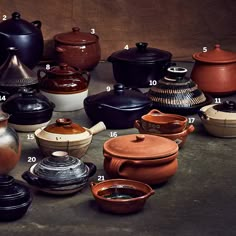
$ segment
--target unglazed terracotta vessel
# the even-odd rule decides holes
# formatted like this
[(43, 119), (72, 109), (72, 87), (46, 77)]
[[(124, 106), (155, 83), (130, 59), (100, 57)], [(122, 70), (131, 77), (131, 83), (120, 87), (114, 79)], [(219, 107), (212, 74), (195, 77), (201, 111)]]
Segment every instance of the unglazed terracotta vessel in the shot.
[(177, 133), (182, 131), (186, 128), (188, 121), (186, 117), (174, 114), (171, 114), (163, 113), (156, 109), (152, 109), (148, 114), (142, 116), (140, 120), (140, 124), (143, 130), (144, 130), (150, 133), (157, 133), (155, 134), (162, 133), (169, 134), (173, 133)]
[(187, 125), (185, 129), (183, 131), (174, 133), (163, 133), (155, 132), (155, 130), (151, 131), (144, 130), (141, 124), (141, 121), (137, 120), (136, 119), (134, 126), (138, 129), (141, 134), (145, 134), (156, 135), (162, 137), (167, 138), (174, 141), (178, 144), (179, 148), (183, 147), (183, 146), (185, 143), (189, 134), (193, 132), (195, 129), (193, 125)]
[(73, 27), (71, 32), (61, 33), (54, 36), (55, 44), (55, 48), (57, 55), (57, 59), (58, 63), (66, 63), (71, 66), (74, 66), (83, 70), (90, 70), (94, 68), (98, 63), (101, 57), (101, 51), (99, 41), (99, 37), (95, 34), (85, 32), (81, 32), (79, 27)]
[(148, 185), (141, 182), (131, 180), (123, 179), (112, 179), (97, 183), (91, 182), (90, 184), (92, 193), (97, 203), (101, 209), (107, 212), (118, 214), (126, 214), (133, 213), (139, 211), (143, 208), (146, 201), (149, 197), (155, 193), (153, 189)]
[(214, 104), (202, 107), (199, 112), (199, 115), (202, 121), (204, 126), (209, 133), (217, 137), (230, 138), (236, 137), (236, 103), (233, 101), (226, 101), (221, 104)]
[(160, 183), (165, 182), (176, 173), (178, 164), (177, 165), (178, 146), (175, 142), (166, 138), (156, 136), (147, 134), (146, 135), (136, 134), (132, 134), (128, 135), (125, 135), (110, 139), (104, 143), (103, 150), (104, 158), (104, 169), (110, 177), (115, 178), (125, 178), (140, 181), (151, 185)]
[(207, 93), (213, 94), (215, 96), (220, 96), (230, 94), (236, 91), (236, 53), (234, 52), (226, 51), (222, 49), (219, 44), (216, 44), (214, 49), (210, 50), (206, 52), (197, 52), (193, 54), (193, 59), (195, 59), (195, 63), (191, 75), (192, 80), (196, 82), (201, 90)]
[(75, 123), (73, 123), (71, 119), (67, 118), (58, 118), (55, 123), (49, 125), (49, 126), (38, 129), (35, 131), (35, 135), (36, 141), (40, 149), (45, 156), (50, 156), (52, 152), (57, 151), (66, 151), (69, 155), (74, 156), (80, 158), (85, 154), (92, 140), (93, 135), (106, 129), (106, 127), (103, 122), (100, 122), (89, 129), (82, 127)]
[(62, 63), (58, 66), (53, 67), (49, 70), (42, 69), (38, 70), (39, 87), (42, 94), (44, 95), (51, 101), (55, 104), (55, 111), (72, 111), (77, 110), (83, 108), (83, 100), (87, 97), (88, 93), (88, 87), (90, 79), (90, 74), (86, 71), (80, 71), (79, 69), (69, 66), (64, 63)]
[(11, 117), (7, 114), (2, 112), (0, 112), (0, 175), (9, 173), (15, 167), (18, 162), (20, 158), (21, 152), (21, 146), (18, 135), (17, 134), (14, 129), (11, 128), (7, 126), (9, 117)]

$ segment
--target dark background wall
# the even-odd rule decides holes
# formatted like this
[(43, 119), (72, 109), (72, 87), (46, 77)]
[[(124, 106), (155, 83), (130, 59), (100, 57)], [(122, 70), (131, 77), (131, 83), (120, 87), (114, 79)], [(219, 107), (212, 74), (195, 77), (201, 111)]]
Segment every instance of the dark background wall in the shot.
[(70, 31), (72, 27), (79, 26), (82, 31), (89, 32), (93, 27), (99, 36), (102, 49), (102, 59), (106, 59), (111, 53), (117, 50), (123, 49), (125, 45), (134, 46), (135, 42), (142, 41), (148, 42), (150, 47), (155, 47), (167, 50), (173, 53), (175, 59), (182, 60), (191, 60), (191, 56), (194, 52), (199, 51), (205, 46), (211, 49), (216, 43), (220, 43), (223, 49), (236, 51), (236, 0), (9, 0), (0, 0), (0, 20), (3, 14), (10, 18), (12, 12), (19, 11), (24, 19), (31, 21), (36, 20), (42, 21), (42, 29), (45, 41), (45, 47), (44, 58), (50, 58), (53, 54), (53, 43), (52, 38), (57, 33)]

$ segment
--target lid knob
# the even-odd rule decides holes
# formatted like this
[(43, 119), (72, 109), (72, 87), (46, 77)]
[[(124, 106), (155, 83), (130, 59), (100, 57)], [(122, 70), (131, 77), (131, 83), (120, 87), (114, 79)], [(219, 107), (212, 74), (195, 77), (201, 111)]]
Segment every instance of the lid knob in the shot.
[(18, 92), (22, 94), (22, 96), (32, 96), (35, 92), (36, 94), (36, 90), (31, 88), (26, 87), (22, 87), (18, 89)]
[(225, 101), (224, 103), (223, 101), (223, 105), (226, 109), (230, 110), (232, 110), (236, 109), (236, 103), (233, 101)]
[(74, 32), (79, 32), (80, 30), (80, 28), (78, 27), (73, 27), (72, 30)]
[(220, 49), (220, 44), (216, 44), (215, 47), (215, 49)]
[(122, 94), (124, 92), (124, 88), (125, 88), (123, 84), (119, 83), (118, 83), (114, 85), (114, 90), (115, 94)]
[(69, 125), (72, 124), (72, 120), (68, 118), (59, 118), (56, 120), (56, 124), (59, 126)]
[(166, 77), (170, 79), (176, 80), (177, 81), (182, 80), (187, 72), (187, 69), (182, 67), (172, 66), (167, 69), (167, 73)]
[(51, 156), (52, 157), (54, 161), (58, 161), (59, 162), (63, 159), (64, 160), (68, 160), (69, 158), (68, 153), (64, 151), (56, 151), (52, 153)]
[(12, 13), (12, 18), (15, 20), (19, 20), (21, 15), (20, 14), (19, 12), (16, 12)]
[(146, 49), (148, 45), (148, 43), (144, 42), (138, 42), (137, 44), (136, 42), (136, 46), (138, 50), (138, 51), (142, 51), (146, 50)]
[(145, 135), (138, 134), (140, 135), (136, 135), (136, 141), (138, 141), (139, 142), (144, 140), (145, 139)]
[(68, 64), (64, 63), (60, 63), (59, 66), (61, 70), (67, 70), (68, 66)]

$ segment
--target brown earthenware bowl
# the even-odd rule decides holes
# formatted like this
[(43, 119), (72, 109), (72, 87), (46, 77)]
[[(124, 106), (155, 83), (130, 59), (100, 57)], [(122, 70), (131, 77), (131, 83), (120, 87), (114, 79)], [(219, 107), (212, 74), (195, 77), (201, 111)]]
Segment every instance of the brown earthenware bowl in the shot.
[(186, 117), (174, 114), (169, 114), (160, 112), (159, 110), (153, 109), (147, 114), (141, 117), (140, 123), (142, 128), (146, 131), (152, 133), (157, 133), (155, 134), (162, 133), (169, 134), (182, 132), (186, 127), (188, 120)]
[(97, 203), (102, 210), (112, 213), (117, 214), (125, 214), (132, 213), (140, 211), (143, 207), (146, 201), (149, 197), (155, 193), (153, 189), (148, 185), (141, 182), (131, 180), (121, 179), (112, 179), (97, 183), (91, 182), (90, 184), (92, 193)]

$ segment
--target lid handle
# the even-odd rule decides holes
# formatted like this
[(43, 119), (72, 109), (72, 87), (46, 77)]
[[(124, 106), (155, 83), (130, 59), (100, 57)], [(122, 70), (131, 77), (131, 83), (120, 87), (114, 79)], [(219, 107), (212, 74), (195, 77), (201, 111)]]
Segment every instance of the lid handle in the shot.
[(145, 135), (141, 134), (137, 134), (139, 135), (136, 135), (136, 141), (141, 142), (139, 141), (144, 141), (145, 139)]
[(216, 44), (215, 47), (215, 49), (220, 49), (220, 44)]
[(73, 26), (72, 31), (76, 33), (76, 32), (80, 32), (80, 28), (78, 27), (74, 27)]
[(21, 15), (20, 14), (19, 12), (16, 12), (12, 13), (12, 18), (15, 20), (19, 20)]
[(123, 84), (119, 83), (118, 83), (114, 85), (114, 93), (118, 95), (125, 93), (124, 92), (124, 88), (125, 88)]
[(138, 50), (139, 51), (145, 51), (148, 45), (148, 43), (144, 42), (138, 42), (137, 44), (136, 42), (136, 46)]
[(25, 97), (26, 96), (31, 96), (36, 93), (36, 90), (28, 87), (22, 87), (18, 89), (18, 93), (19, 93), (23, 94), (21, 95)]
[(68, 126), (72, 124), (72, 120), (68, 118), (59, 118), (56, 120), (56, 124), (59, 126)]
[(60, 63), (59, 66), (61, 70), (67, 70), (68, 68), (68, 64), (64, 63)]
[(236, 108), (236, 103), (233, 101), (227, 101), (229, 100), (223, 102), (223, 107), (229, 110), (235, 110)]

